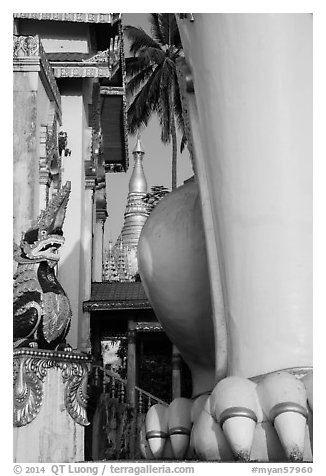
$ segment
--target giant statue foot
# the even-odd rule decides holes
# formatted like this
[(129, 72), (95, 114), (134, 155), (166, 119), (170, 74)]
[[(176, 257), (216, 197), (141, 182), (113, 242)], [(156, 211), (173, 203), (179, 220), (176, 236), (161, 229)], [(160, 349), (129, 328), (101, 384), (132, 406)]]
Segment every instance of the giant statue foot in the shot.
[(152, 406), (146, 417), (145, 426), (142, 430), (141, 449), (143, 457), (147, 459), (174, 459), (179, 460), (188, 459), (210, 461), (229, 461), (292, 462), (312, 461), (312, 370), (305, 370), (298, 374), (287, 371), (276, 372), (256, 379), (245, 379), (241, 377), (227, 377), (217, 384), (210, 395), (203, 395), (192, 400), (177, 398), (167, 407), (159, 404)]
[(176, 345), (191, 371), (193, 384), (192, 424), (180, 422), (174, 421), (169, 410), (150, 411), (146, 423), (147, 441), (155, 458), (162, 457), (152, 446), (168, 434), (175, 458), (181, 452), (173, 450), (173, 440), (188, 439), (197, 458), (224, 460), (233, 459), (268, 461), (299, 461), (311, 458), (311, 430), (312, 392), (312, 74), (312, 14), (200, 14), (178, 15), (178, 24), (183, 44), (185, 63), (180, 66), (179, 76), (189, 141), (194, 162), (195, 182), (184, 185), (161, 200), (145, 223), (139, 244), (139, 270), (147, 294), (157, 316), (170, 339)]
[[(164, 198), (156, 207), (144, 227), (138, 247), (140, 271), (144, 286), (158, 318), (173, 343), (178, 347), (192, 374), (193, 388), (193, 398), (189, 400), (183, 398), (174, 400), (168, 408), (157, 404), (149, 410), (142, 433), (142, 450), (144, 457), (152, 459), (180, 459), (189, 458), (203, 460), (230, 461), (236, 460), (247, 461), (310, 461), (312, 457), (312, 372), (310, 365), (289, 368), (288, 363), (293, 354), (286, 346), (280, 346), (289, 339), (287, 325), (279, 329), (278, 355), (273, 355), (273, 345), (257, 358), (254, 332), (250, 343), (247, 337), (232, 348), (229, 344), (229, 354), (236, 362), (242, 351), (247, 357), (247, 376), (241, 376), (242, 367), (238, 368), (238, 376), (225, 376), (216, 385), (214, 356), (215, 348), (213, 320), (207, 260), (198, 188), (194, 179)], [(220, 318), (221, 326), (226, 325), (226, 316), (221, 295)], [(264, 322), (261, 318), (261, 333), (264, 337)], [(258, 367), (260, 372), (253, 373)]]

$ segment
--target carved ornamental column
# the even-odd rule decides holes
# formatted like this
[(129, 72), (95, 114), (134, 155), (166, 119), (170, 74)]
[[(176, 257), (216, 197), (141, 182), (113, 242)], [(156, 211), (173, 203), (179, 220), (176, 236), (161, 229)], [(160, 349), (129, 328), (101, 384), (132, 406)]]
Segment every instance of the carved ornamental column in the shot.
[(108, 215), (106, 208), (105, 182), (97, 185), (95, 193), (96, 213), (96, 219), (94, 228), (93, 243), (93, 254), (92, 277), (92, 282), (102, 282), (103, 252), (104, 230), (105, 221)]
[(14, 431), (14, 462), (71, 462), (84, 461), (84, 427), (89, 425), (86, 414), (88, 369), (90, 360), (88, 355), (74, 351), (58, 351), (27, 348), (21, 348), (14, 351), (13, 357)]
[(93, 84), (92, 103), (90, 110), (90, 123), (92, 128), (91, 149), (91, 157), (90, 164), (93, 168), (95, 181), (94, 204), (93, 244), (92, 265), (92, 281), (98, 282), (102, 281), (104, 227), (107, 216), (106, 186), (105, 171), (103, 160), (102, 146), (101, 115), (101, 106), (100, 87), (98, 82)]
[[(85, 184), (84, 207), (85, 221), (83, 237), (84, 261), (84, 266), (83, 295), (83, 301), (88, 301), (91, 296), (92, 259), (93, 233), (94, 196), (95, 184), (95, 174), (89, 160), (85, 165)], [(87, 352), (91, 351), (90, 332), (90, 312), (84, 311), (82, 317), (79, 327), (79, 336), (78, 340), (80, 349)]]

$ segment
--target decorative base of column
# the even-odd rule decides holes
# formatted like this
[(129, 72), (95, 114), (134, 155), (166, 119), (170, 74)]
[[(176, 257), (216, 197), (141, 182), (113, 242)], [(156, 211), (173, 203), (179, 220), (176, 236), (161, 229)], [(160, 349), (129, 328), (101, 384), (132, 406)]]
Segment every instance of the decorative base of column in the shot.
[(86, 393), (88, 370), (90, 359), (89, 355), (74, 351), (59, 351), (25, 348), (21, 348), (14, 351), (13, 357), (14, 413), (14, 462), (71, 462), (84, 461), (84, 426), (89, 424), (86, 413), (87, 397)]

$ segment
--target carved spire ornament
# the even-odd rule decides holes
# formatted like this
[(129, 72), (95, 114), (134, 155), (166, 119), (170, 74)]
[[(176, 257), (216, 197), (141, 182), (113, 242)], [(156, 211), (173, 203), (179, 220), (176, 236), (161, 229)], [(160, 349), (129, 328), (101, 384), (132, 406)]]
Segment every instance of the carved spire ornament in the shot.
[(126, 208), (124, 216), (125, 218), (123, 227), (121, 232), (123, 244), (128, 246), (130, 248), (137, 247), (141, 231), (149, 215), (148, 207), (143, 199), (146, 195), (147, 191), (147, 183), (143, 168), (143, 160), (145, 153), (139, 135), (133, 152), (134, 160), (134, 168), (129, 183), (129, 190)]

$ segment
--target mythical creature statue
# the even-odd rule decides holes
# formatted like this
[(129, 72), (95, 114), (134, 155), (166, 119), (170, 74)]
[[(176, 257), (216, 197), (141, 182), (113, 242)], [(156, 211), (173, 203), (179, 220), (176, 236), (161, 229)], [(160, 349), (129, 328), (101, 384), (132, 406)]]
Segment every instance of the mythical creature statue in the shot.
[(33, 345), (46, 349), (54, 349), (61, 345), (64, 346), (65, 338), (69, 330), (71, 319), (71, 310), (69, 300), (56, 277), (55, 267), (59, 260), (59, 251), (64, 242), (62, 229), (71, 187), (68, 181), (63, 188), (53, 197), (46, 208), (28, 230), (24, 233), (19, 247), (15, 250), (14, 257), (18, 265), (14, 277), (14, 309), (13, 313), (14, 319), (13, 329), (14, 347)]

